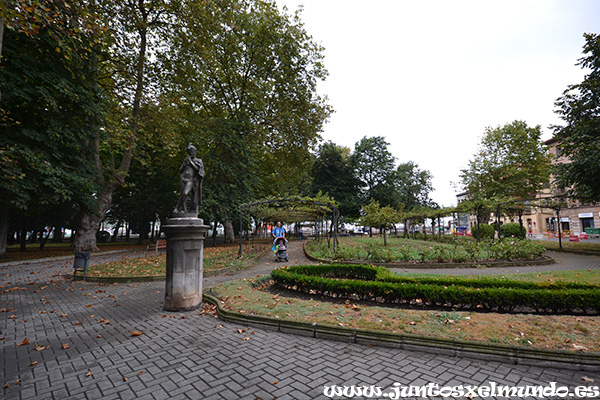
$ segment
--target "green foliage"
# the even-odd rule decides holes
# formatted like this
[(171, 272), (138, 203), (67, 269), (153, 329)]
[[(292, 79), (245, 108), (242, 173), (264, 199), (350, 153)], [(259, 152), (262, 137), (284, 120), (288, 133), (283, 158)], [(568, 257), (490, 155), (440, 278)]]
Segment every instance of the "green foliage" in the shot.
[(485, 224), (479, 224), (481, 225), (476, 225), (471, 228), (471, 232), (475, 238), (480, 239), (492, 239), (494, 238), (495, 230), (493, 225)]
[(500, 234), (502, 238), (512, 237), (513, 238), (524, 239), (526, 235), (526, 230), (524, 226), (522, 226), (518, 223), (506, 223), (500, 226)]
[(537, 283), (495, 278), (472, 279), (447, 277), (434, 278), (426, 277), (406, 277), (392, 275), (386, 268), (363, 265), (320, 265), (316, 266), (296, 266), (272, 270), (271, 276), (277, 285), (303, 292), (371, 301), (376, 299), (391, 303), (418, 301), (430, 306), (453, 306), (502, 311), (513, 311), (517, 308), (526, 308), (541, 312), (577, 312), (600, 311), (600, 291), (598, 286), (570, 282), (564, 283)]
[(533, 198), (542, 187), (549, 182), (550, 174), (550, 160), (545, 147), (541, 139), (541, 127), (537, 126), (533, 128), (528, 127), (524, 121), (515, 121), (502, 127), (486, 128), (479, 150), (469, 162), (468, 168), (461, 171), (461, 181), (464, 188), (470, 192), (473, 199), (479, 194), (483, 199), (502, 198)]
[[(274, 3), (256, 0), (191, 0), (177, 11), (178, 24), (173, 26), (170, 46), (161, 56), (164, 68), (173, 74), (173, 84), (169, 89), (173, 97), (180, 99), (189, 106), (189, 119), (199, 122), (190, 134), (204, 143), (214, 140), (212, 134), (201, 130), (207, 121), (227, 121), (232, 124), (244, 123), (247, 127), (237, 132), (235, 149), (246, 148), (249, 154), (245, 163), (252, 161), (257, 169), (247, 172), (254, 179), (240, 191), (244, 194), (251, 192), (266, 195), (303, 193), (308, 191), (311, 153), (318, 140), (323, 125), (331, 112), (326, 100), (317, 95), (317, 83), (325, 79), (327, 72), (323, 65), (322, 47), (314, 43), (303, 27), (299, 14), (292, 16), (280, 12)], [(230, 203), (237, 204), (240, 194), (232, 184), (218, 187), (222, 196), (232, 196)], [(228, 169), (228, 181), (234, 181), (233, 170)], [(208, 153), (204, 161), (208, 164), (214, 155)], [(229, 158), (221, 162), (235, 161)]]
[(404, 204), (404, 209), (408, 211), (412, 210), (416, 208), (429, 205), (431, 202), (429, 195), (433, 190), (432, 181), (432, 176), (430, 172), (426, 170), (420, 170), (418, 164), (409, 161), (398, 166), (395, 172), (395, 186), (398, 198), (398, 203)]
[(555, 137), (559, 142), (560, 155), (565, 157), (571, 162), (558, 164), (554, 167), (559, 187), (578, 196), (600, 198), (600, 133), (599, 123), (600, 115), (599, 111), (600, 97), (600, 35), (586, 32), (584, 36), (586, 42), (583, 48), (584, 56), (579, 59), (578, 65), (589, 70), (581, 84), (570, 85), (556, 102), (556, 112), (564, 122), (565, 126), (554, 126)]
[(4, 35), (0, 76), (0, 86), (2, 90), (2, 134), (0, 138), (0, 200), (22, 210), (68, 202), (84, 201), (91, 190), (90, 179), (95, 172), (91, 166), (90, 141), (99, 127), (99, 118), (102, 114), (101, 91), (97, 80), (99, 72), (98, 51), (93, 47), (100, 33), (88, 18), (88, 10), (81, 6), (70, 6), (64, 1), (41, 1), (39, 5), (49, 15), (58, 14), (53, 22), (34, 10), (30, 13), (25, 11), (8, 22)]
[(360, 141), (356, 143), (352, 157), (352, 164), (358, 178), (361, 182), (363, 187), (362, 196), (364, 205), (372, 199), (376, 200), (383, 205), (395, 205), (393, 193), (394, 189), (394, 179), (395, 158), (388, 149), (389, 144), (384, 137), (379, 136), (369, 137), (364, 136)]
[(458, 263), (467, 262), (481, 262), (499, 260), (528, 260), (541, 258), (545, 252), (544, 244), (529, 240), (516, 240), (512, 238), (505, 238), (501, 240), (477, 242), (469, 238), (458, 238), (447, 235), (440, 238), (436, 236), (433, 240), (443, 242), (439, 243), (424, 242), (401, 239), (395, 239), (388, 247), (382, 246), (381, 240), (365, 238), (354, 241), (342, 240), (334, 253), (332, 247), (328, 247), (326, 243), (312, 241), (307, 243), (307, 250), (317, 257), (341, 261), (400, 262), (437, 262), (441, 263), (454, 262)]
[(361, 223), (366, 226), (373, 226), (380, 227), (383, 231), (384, 241), (384, 245), (387, 245), (387, 236), (386, 230), (395, 223), (399, 222), (402, 218), (401, 213), (389, 206), (380, 207), (379, 202), (371, 198), (371, 202), (367, 205), (363, 207), (361, 211), (362, 215), (360, 219)]
[(313, 165), (311, 173), (312, 179), (312, 186), (311, 190), (312, 194), (322, 193), (326, 193), (335, 199), (340, 203), (339, 208), (340, 214), (346, 218), (357, 218), (360, 214), (360, 200), (359, 196), (360, 192), (360, 183), (356, 178), (348, 156), (349, 150), (341, 147), (331, 142), (326, 142), (320, 146), (319, 151)]

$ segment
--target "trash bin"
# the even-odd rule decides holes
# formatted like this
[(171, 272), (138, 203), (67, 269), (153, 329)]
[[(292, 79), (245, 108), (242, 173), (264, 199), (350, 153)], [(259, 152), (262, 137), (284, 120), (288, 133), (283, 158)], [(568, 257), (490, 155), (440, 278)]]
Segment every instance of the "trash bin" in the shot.
[(75, 278), (76, 274), (78, 270), (83, 270), (83, 281), (85, 281), (86, 275), (87, 270), (91, 253), (89, 252), (76, 252), (75, 255), (73, 267), (74, 271), (73, 272), (73, 281)]

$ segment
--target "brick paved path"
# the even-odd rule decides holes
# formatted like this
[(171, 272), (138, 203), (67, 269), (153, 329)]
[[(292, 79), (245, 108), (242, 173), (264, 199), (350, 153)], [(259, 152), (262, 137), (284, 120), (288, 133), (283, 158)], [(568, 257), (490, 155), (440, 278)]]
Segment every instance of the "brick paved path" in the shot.
[[(323, 385), (377, 385), (387, 389), (394, 383), (424, 385), (430, 382), (445, 385), (469, 384), (546, 385), (552, 381), (564, 385), (600, 385), (600, 374), (595, 373), (532, 367), (449, 357), (392, 349), (363, 346), (283, 334), (224, 323), (213, 317), (196, 312), (170, 313), (162, 311), (164, 282), (105, 285), (68, 281), (60, 275), (70, 272), (72, 261), (0, 267), (0, 328), (2, 364), (0, 399), (324, 399)], [(275, 265), (267, 265), (265, 260), (255, 269), (240, 275), (262, 272)], [(140, 336), (131, 336), (131, 330), (145, 332)], [(585, 383), (583, 377), (594, 379), (595, 383)], [(18, 346), (28, 338), (30, 343)]]

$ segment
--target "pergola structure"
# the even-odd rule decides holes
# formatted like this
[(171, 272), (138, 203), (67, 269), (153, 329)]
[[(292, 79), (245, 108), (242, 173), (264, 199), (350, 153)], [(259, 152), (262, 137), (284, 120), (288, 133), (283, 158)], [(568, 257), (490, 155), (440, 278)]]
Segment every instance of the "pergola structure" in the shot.
[(240, 233), (239, 258), (242, 254), (243, 236), (243, 218), (245, 210), (251, 210), (250, 213), (257, 219), (269, 220), (300, 221), (314, 220), (318, 218), (322, 218), (331, 212), (331, 217), (332, 223), (330, 232), (333, 239), (333, 246), (335, 250), (338, 243), (337, 234), (337, 224), (339, 217), (339, 212), (335, 204), (328, 202), (306, 198), (285, 198), (281, 199), (266, 199), (240, 205)]

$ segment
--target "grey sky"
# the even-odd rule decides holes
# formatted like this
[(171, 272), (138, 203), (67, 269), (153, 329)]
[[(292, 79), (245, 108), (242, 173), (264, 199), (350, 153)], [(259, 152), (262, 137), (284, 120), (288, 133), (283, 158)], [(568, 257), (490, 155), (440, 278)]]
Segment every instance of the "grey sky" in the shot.
[(432, 199), (445, 206), (456, 204), (455, 189), (450, 183), (458, 181), (459, 172), (475, 152), (486, 127), (495, 127), (520, 119), (532, 126), (541, 125), (544, 140), (552, 137), (549, 125), (561, 123), (554, 112), (554, 102), (569, 85), (581, 82), (585, 71), (575, 64), (582, 55), (583, 32), (600, 32), (600, 1), (588, 0), (453, 1), (445, 0), (414, 1), (392, 0), (351, 1), (343, 0), (278, 0), (277, 4), (294, 11), (303, 3), (302, 19), (309, 34), (325, 47), (325, 64), (331, 75), (319, 88), (320, 93), (328, 96), (335, 112), (324, 130), (323, 138), (351, 148), (364, 136), (385, 136), (398, 162), (414, 161), (434, 175)]

